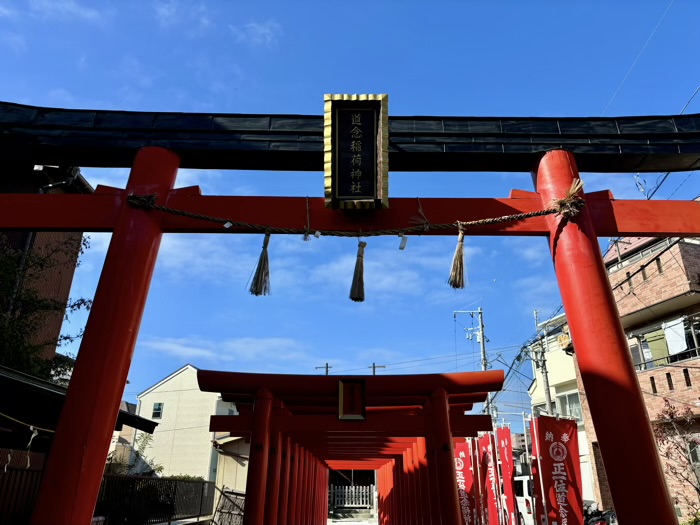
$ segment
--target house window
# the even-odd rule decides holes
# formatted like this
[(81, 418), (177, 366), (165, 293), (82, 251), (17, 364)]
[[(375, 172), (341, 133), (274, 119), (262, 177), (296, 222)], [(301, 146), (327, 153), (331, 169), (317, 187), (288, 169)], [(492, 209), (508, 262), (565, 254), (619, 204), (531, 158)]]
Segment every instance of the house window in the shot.
[(652, 377), (650, 377), (650, 382), (653, 395), (657, 393), (657, 389), (655, 381), (655, 379), (652, 375)]
[(672, 377), (670, 373), (666, 373), (666, 377), (669, 390), (674, 390), (673, 381)]
[(692, 385), (690, 376), (688, 368), (684, 368), (683, 371), (683, 373), (685, 381), (686, 386), (691, 387)]
[(154, 403), (153, 407), (152, 418), (153, 419), (158, 419), (162, 418), (163, 410), (163, 403)]
[(693, 442), (688, 444), (688, 451), (692, 466), (700, 466), (700, 446), (697, 442)]
[(574, 417), (579, 423), (583, 421), (582, 416), (582, 411), (578, 391), (561, 396), (557, 396), (556, 401), (559, 412), (562, 416)]

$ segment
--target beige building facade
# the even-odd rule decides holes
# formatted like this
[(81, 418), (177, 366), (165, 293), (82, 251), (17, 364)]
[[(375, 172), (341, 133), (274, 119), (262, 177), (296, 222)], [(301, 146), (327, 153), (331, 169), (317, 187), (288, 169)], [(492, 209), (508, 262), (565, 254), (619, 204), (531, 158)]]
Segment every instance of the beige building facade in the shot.
[(153, 435), (152, 445), (144, 454), (163, 468), (162, 476), (184, 475), (199, 476), (209, 481), (214, 481), (219, 489), (244, 493), (247, 474), (249, 446), (249, 439), (232, 437), (225, 433), (213, 433), (209, 429), (211, 415), (237, 415), (235, 404), (222, 401), (219, 394), (200, 391), (197, 380), (197, 367), (187, 364), (137, 396), (137, 414), (159, 423)]

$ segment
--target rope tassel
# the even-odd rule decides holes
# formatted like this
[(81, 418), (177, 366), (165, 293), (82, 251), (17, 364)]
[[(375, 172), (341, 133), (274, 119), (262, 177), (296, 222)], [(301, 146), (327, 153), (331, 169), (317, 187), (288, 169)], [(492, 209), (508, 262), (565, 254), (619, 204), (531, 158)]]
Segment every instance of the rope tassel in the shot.
[(367, 244), (365, 241), (358, 241), (358, 249), (356, 262), (353, 279), (350, 292), (350, 299), (355, 302), (363, 302), (365, 298), (364, 287), (364, 250)]
[(270, 233), (266, 232), (265, 235), (262, 250), (254, 276), (249, 290), (251, 294), (257, 296), (270, 294), (270, 280), (269, 269), (268, 248), (270, 237)]
[(450, 275), (448, 279), (448, 284), (455, 289), (463, 289), (465, 285), (464, 247), (464, 233), (462, 225), (459, 221), (457, 224), (458, 228), (458, 240), (452, 263)]

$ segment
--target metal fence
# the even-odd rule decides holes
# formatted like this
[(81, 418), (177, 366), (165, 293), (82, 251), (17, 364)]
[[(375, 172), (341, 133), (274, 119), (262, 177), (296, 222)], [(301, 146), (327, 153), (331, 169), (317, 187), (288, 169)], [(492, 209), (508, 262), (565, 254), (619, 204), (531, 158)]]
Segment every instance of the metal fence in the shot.
[(28, 523), (37, 496), (42, 473), (42, 471), (10, 468), (0, 470), (0, 524), (23, 524)]
[(108, 525), (142, 525), (162, 523), (168, 523), (174, 520), (212, 516), (216, 488), (213, 482), (176, 480), (150, 477), (107, 475), (103, 479), (94, 516), (105, 516)]
[(339, 486), (331, 485), (329, 491), (329, 508), (373, 508), (374, 485), (366, 486), (359, 485), (351, 486)]
[(212, 521), (213, 525), (242, 525), (243, 519), (245, 500), (245, 494), (232, 491), (221, 491), (217, 488), (220, 493), (220, 497), (214, 517)]

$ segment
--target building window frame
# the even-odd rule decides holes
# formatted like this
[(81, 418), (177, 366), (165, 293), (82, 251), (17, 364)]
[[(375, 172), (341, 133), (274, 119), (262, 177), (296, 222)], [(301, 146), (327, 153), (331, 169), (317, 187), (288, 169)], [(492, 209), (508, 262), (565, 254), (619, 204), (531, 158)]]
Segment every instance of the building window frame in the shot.
[[(557, 393), (555, 400), (558, 413), (565, 417), (574, 417), (578, 424), (583, 424), (583, 412), (579, 390), (572, 390), (567, 392)], [(572, 410), (576, 405), (572, 405), (570, 399), (574, 395), (577, 400), (577, 409)], [(564, 405), (564, 400), (566, 400), (566, 404)]]
[(162, 419), (164, 404), (163, 402), (154, 402), (153, 405), (152, 415), (151, 419)]

